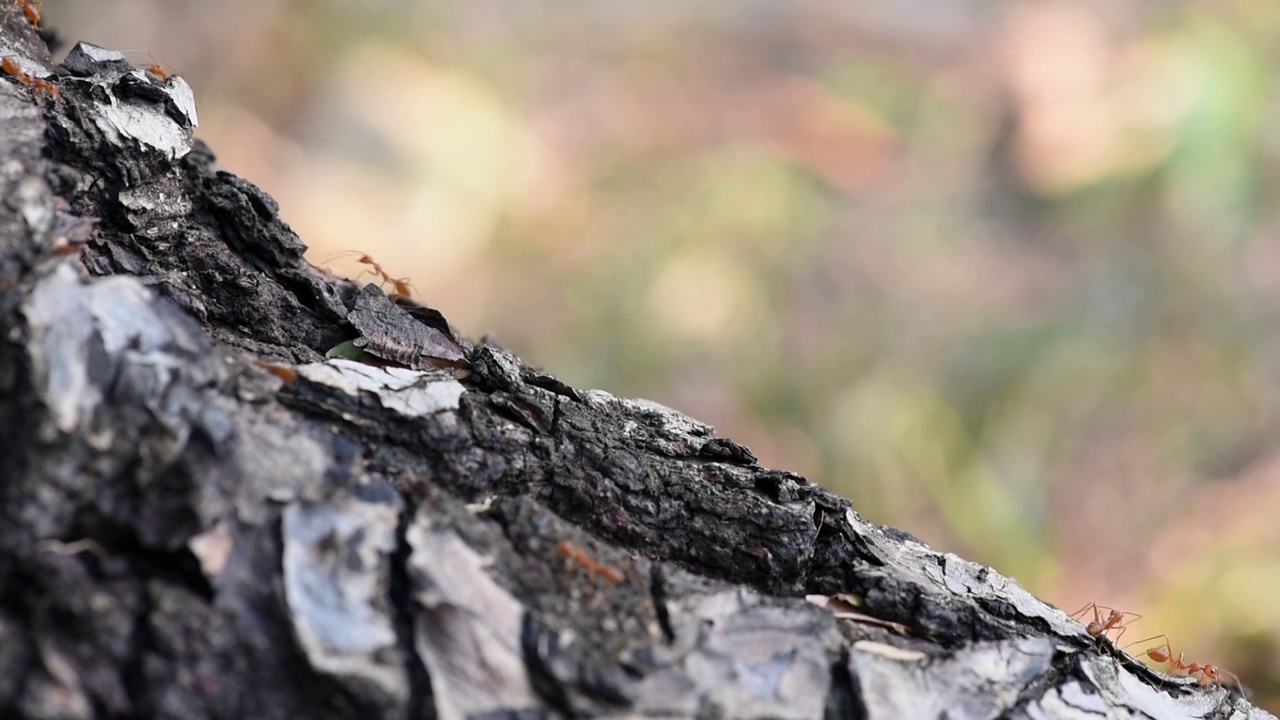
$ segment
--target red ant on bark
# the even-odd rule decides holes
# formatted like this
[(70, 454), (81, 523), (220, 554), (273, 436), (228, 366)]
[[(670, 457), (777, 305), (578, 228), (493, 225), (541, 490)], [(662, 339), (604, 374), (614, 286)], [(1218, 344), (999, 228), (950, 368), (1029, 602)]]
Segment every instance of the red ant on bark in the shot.
[[(1168, 663), (1170, 675), (1185, 675), (1196, 679), (1203, 685), (1223, 686), (1223, 677), (1227, 675), (1243, 695), (1238, 676), (1215, 665), (1185, 662), (1183, 652), (1175, 658), (1167, 635), (1162, 634), (1127, 644), (1126, 648), (1162, 638), (1163, 644), (1146, 650), (1140, 653), (1156, 663)], [(1143, 616), (1133, 613), (1119, 611), (1110, 607), (1089, 603), (1070, 616), (1075, 620), (1092, 610), (1094, 619), (1086, 625), (1086, 631), (1092, 638), (1106, 637), (1114, 643), (1118, 642), (1129, 625)], [(1112, 630), (1120, 631), (1113, 638), (1107, 635)]]
[(148, 72), (154, 75), (162, 81), (170, 80), (171, 74), (167, 71), (158, 63), (153, 63), (143, 66), (144, 71)]
[[(1092, 608), (1094, 619), (1086, 625), (1086, 632), (1092, 637), (1107, 637), (1114, 643), (1118, 641), (1129, 625), (1142, 617), (1134, 613), (1117, 611), (1116, 609), (1094, 603), (1089, 603), (1070, 616), (1074, 619), (1078, 619)], [(1118, 629), (1119, 633), (1113, 638), (1108, 637), (1107, 632)], [(1107, 610), (1108, 614), (1104, 619), (1099, 610)], [(1125, 616), (1132, 618), (1124, 622)]]
[(167, 81), (176, 74), (176, 70), (169, 66), (164, 65), (150, 52), (143, 50), (122, 50), (121, 52), (128, 54), (133, 54), (135, 53), (144, 54), (152, 61), (148, 64), (136, 66), (145, 72), (150, 74), (163, 83)]
[(394, 278), (375, 260), (370, 255), (356, 251), (349, 251), (335, 255), (329, 259), (354, 255), (358, 255), (356, 262), (369, 266), (372, 273), (384, 283), (389, 283), (394, 287), (396, 294), (409, 298), (413, 298), (413, 288), (407, 278)]
[(1224, 675), (1229, 676), (1242, 695), (1243, 691), (1237, 675), (1212, 664), (1188, 663), (1184, 661), (1184, 653), (1179, 653), (1177, 658), (1173, 658), (1173, 652), (1167, 635), (1162, 634), (1131, 643), (1127, 647), (1158, 639), (1164, 639), (1163, 644), (1146, 650), (1141, 653), (1156, 663), (1168, 663), (1170, 675), (1184, 675), (1192, 677), (1199, 681), (1201, 685), (1215, 685), (1222, 688)]
[(50, 82), (25, 73), (15, 58), (7, 57), (0, 61), (0, 70), (17, 79), (20, 84), (32, 88), (33, 93), (42, 93), (55, 99), (60, 99), (60, 92), (57, 87)]
[(587, 556), (585, 552), (574, 543), (568, 539), (560, 541), (557, 545), (557, 550), (560, 554), (572, 559), (585, 568), (588, 572), (601, 577), (610, 584), (617, 584), (623, 580), (622, 572), (613, 567), (599, 563)]
[(20, 6), (22, 11), (26, 18), (34, 27), (38, 28), (41, 20), (41, 3), (28, 0), (14, 0), (15, 4)]

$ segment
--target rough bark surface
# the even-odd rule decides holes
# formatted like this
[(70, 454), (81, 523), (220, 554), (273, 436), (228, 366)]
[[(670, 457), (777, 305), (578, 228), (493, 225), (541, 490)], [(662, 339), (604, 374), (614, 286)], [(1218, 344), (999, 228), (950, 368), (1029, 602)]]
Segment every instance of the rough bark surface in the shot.
[[(498, 347), (469, 341), (427, 308), (402, 308), (385, 295), (312, 267), (272, 199), (247, 181), (218, 170), (213, 153), (192, 137), (196, 107), (186, 82), (145, 73), (108, 51), (81, 44), (56, 68), (17, 4), (4, 2), (0, 54), (18, 60), (26, 76), (0, 75), (0, 598), (0, 718), (353, 718), (646, 717), (903, 718), (1268, 717), (1234, 691), (1152, 672), (998, 573), (861, 519), (846, 501), (789, 472), (760, 467), (747, 449), (661, 404), (571, 388)], [(349, 340), (378, 357), (372, 362), (325, 358), (325, 351)], [(39, 90), (32, 77), (54, 83), (58, 96)]]

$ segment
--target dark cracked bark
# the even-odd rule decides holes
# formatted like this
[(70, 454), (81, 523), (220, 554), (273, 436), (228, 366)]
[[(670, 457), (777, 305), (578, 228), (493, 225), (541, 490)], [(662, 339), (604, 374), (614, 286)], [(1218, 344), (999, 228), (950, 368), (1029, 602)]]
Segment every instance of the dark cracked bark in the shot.
[[(55, 69), (16, 5), (5, 4), (1, 50), (32, 77), (6, 75), (0, 91), (0, 528), (0, 718), (336, 718), (659, 717), (890, 718), (1265, 717), (1236, 692), (1150, 671), (996, 572), (860, 519), (847, 502), (792, 473), (760, 467), (749, 451), (701, 423), (655, 403), (571, 388), (500, 348), (467, 340), (429, 308), (402, 308), (385, 295), (312, 267), (272, 199), (246, 181), (218, 170), (213, 153), (191, 137), (195, 107), (185, 82), (137, 71), (115, 54), (81, 45)], [(371, 362), (324, 358), (328, 349), (357, 339)], [(48, 78), (58, 96), (40, 91), (30, 78)]]

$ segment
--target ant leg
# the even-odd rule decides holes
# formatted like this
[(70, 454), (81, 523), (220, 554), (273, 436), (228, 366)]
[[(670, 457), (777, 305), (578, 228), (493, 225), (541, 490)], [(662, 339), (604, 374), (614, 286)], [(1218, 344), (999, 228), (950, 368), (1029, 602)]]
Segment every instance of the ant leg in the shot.
[(341, 258), (350, 257), (354, 255), (361, 255), (360, 251), (352, 250), (347, 250), (343, 251), (338, 251), (327, 256), (320, 261), (323, 263), (328, 263)]
[(1232, 680), (1231, 681), (1235, 686), (1236, 690), (1241, 696), (1247, 698), (1248, 697), (1245, 693), (1239, 678), (1238, 675), (1226, 670), (1221, 669), (1217, 669), (1217, 673), (1219, 674), (1218, 681), (1219, 686), (1221, 686), (1221, 675), (1224, 674), (1230, 676)]
[(1163, 638), (1167, 646), (1169, 640), (1166, 634), (1160, 634), (1158, 635), (1144, 638), (1122, 646), (1122, 649), (1126, 649), (1149, 641)]
[(1098, 606), (1093, 602), (1087, 604), (1074, 613), (1069, 616), (1073, 619), (1077, 619), (1081, 616), (1088, 610), (1093, 607), (1096, 617)]

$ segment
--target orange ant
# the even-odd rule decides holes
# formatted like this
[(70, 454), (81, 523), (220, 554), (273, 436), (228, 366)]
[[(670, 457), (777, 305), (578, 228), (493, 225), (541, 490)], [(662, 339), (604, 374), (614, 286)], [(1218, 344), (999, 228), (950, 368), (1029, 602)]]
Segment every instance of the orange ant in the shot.
[(373, 259), (370, 255), (356, 251), (345, 252), (333, 257), (355, 254), (359, 255), (356, 262), (370, 266), (373, 272), (382, 282), (391, 284), (395, 289), (396, 294), (409, 298), (413, 297), (412, 286), (406, 278), (392, 278), (380, 264)]
[(255, 359), (251, 359), (255, 364), (278, 377), (287, 385), (296, 381), (298, 377), (297, 371), (290, 367), (271, 362)]
[(41, 18), (41, 6), (40, 2), (32, 2), (29, 0), (14, 0), (15, 4), (21, 6), (22, 11), (28, 21), (34, 26), (38, 28)]
[(60, 99), (60, 91), (52, 83), (25, 73), (15, 59), (11, 57), (6, 57), (0, 63), (0, 70), (16, 78), (20, 84), (30, 87), (36, 92), (42, 93), (55, 99)]
[(175, 73), (169, 70), (150, 52), (143, 50), (123, 50), (124, 53), (139, 53), (146, 54), (150, 59), (152, 63), (138, 66), (145, 72), (154, 76), (162, 82), (168, 81)]
[(171, 73), (167, 72), (161, 65), (157, 63), (142, 66), (144, 70), (156, 76), (162, 81), (166, 81), (171, 77)]
[(566, 539), (559, 542), (556, 549), (560, 554), (573, 559), (585, 568), (591, 573), (598, 575), (611, 584), (615, 584), (621, 582), (623, 578), (622, 573), (615, 568), (598, 563), (590, 558), (575, 544), (571, 541)]
[(154, 55), (147, 53), (152, 62), (148, 64), (141, 66), (145, 73), (149, 73), (154, 76), (162, 82), (167, 82), (175, 73), (169, 70), (156, 59)]
[[(1118, 641), (1129, 625), (1142, 617), (1134, 613), (1117, 611), (1116, 609), (1107, 606), (1103, 606), (1090, 602), (1069, 617), (1076, 619), (1083, 615), (1086, 611), (1092, 609), (1094, 619), (1086, 625), (1086, 632), (1092, 637), (1107, 637), (1107, 633), (1118, 628), (1119, 632), (1112, 640), (1113, 643)], [(1108, 615), (1104, 619), (1099, 611), (1104, 609), (1108, 611)], [(1127, 615), (1132, 619), (1122, 622)]]
[(1238, 676), (1215, 665), (1211, 664), (1190, 663), (1184, 662), (1184, 653), (1179, 653), (1178, 658), (1173, 657), (1172, 649), (1167, 635), (1162, 634), (1131, 643), (1128, 648), (1152, 640), (1163, 638), (1164, 644), (1142, 651), (1148, 658), (1157, 663), (1168, 663), (1172, 675), (1186, 675), (1194, 678), (1204, 685), (1215, 685), (1221, 688), (1223, 675), (1229, 676), (1239, 691), (1243, 694)]

